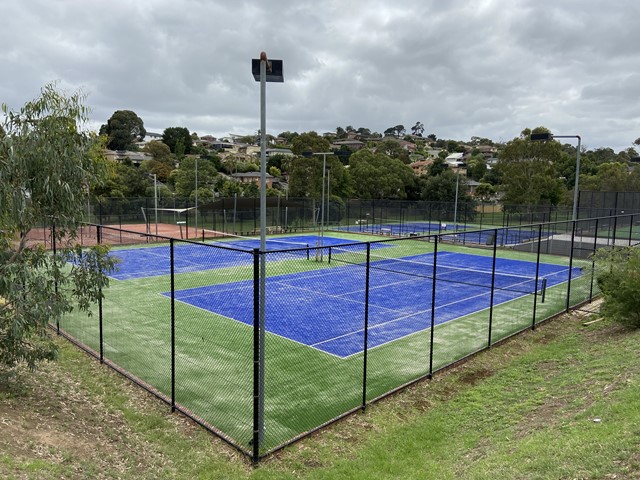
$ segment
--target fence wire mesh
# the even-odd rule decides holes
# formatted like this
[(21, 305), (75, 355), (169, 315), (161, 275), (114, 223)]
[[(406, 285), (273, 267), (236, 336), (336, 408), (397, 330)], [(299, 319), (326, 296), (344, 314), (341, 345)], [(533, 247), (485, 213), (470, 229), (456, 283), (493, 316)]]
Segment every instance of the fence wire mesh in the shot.
[(528, 328), (593, 298), (598, 293), (591, 254), (599, 248), (636, 245), (640, 238), (640, 218), (636, 215), (617, 216), (484, 229), (446, 230), (438, 223), (438, 231), (422, 235), (401, 230), (375, 237), (341, 233), (269, 238), (263, 251), (258, 239), (218, 238), (196, 241), (98, 225), (84, 226), (80, 238), (84, 245), (107, 244), (121, 262), (93, 315), (69, 314), (60, 324), (60, 330), (74, 341), (219, 436), (256, 461), (303, 436), (386, 395)]

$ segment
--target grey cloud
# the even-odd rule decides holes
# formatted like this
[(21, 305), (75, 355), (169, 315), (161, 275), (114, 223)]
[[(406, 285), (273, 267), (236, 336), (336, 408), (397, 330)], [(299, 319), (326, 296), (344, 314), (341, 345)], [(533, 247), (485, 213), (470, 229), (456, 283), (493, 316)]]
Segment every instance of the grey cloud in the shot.
[(268, 85), (268, 132), (316, 130), (324, 131), (351, 124), (379, 131), (400, 123), (408, 127), (421, 120), (429, 133), (448, 138), (464, 139), (477, 135), (505, 141), (517, 136), (523, 128), (544, 125), (556, 131), (581, 133), (590, 147), (609, 146), (617, 150), (628, 147), (640, 134), (640, 117), (637, 111), (640, 31), (636, 28), (640, 5), (634, 0), (615, 0), (603, 6), (597, 2), (537, 0), (369, 1), (232, 1), (213, 0), (106, 2), (4, 0), (0, 5), (0, 16), (12, 19), (0, 33), (4, 49), (0, 54), (4, 74), (0, 84), (0, 100), (16, 108), (35, 95), (43, 84), (58, 78), (65, 89), (85, 88), (96, 125), (104, 123), (115, 110), (124, 108), (136, 111), (151, 131), (179, 125), (202, 134), (250, 133), (258, 128), (258, 87), (250, 73), (250, 60), (264, 50), (272, 57), (285, 60), (285, 83)]

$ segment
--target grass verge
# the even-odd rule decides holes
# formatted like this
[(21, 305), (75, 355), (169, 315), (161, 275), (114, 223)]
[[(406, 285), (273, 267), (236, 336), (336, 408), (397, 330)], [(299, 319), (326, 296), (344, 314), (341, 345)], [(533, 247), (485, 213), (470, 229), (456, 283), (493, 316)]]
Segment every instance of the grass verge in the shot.
[(585, 316), (574, 314), (556, 320), (480, 354), (461, 365), (436, 375), (433, 380), (421, 382), (271, 457), (255, 469), (234, 450), (178, 415), (171, 414), (168, 407), (61, 340), (61, 361), (43, 366), (36, 374), (23, 373), (19, 379), (0, 385), (0, 476), (4, 478), (205, 478), (382, 478), (506, 478), (640, 478), (640, 353), (637, 348), (640, 333), (603, 320), (584, 327)]

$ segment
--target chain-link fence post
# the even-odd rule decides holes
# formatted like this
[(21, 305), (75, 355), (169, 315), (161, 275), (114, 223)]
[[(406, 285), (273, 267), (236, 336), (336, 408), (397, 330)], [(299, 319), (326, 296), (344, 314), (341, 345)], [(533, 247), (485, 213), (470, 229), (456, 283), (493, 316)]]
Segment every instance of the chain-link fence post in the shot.
[(175, 403), (176, 394), (175, 383), (176, 379), (175, 368), (175, 310), (175, 249), (174, 251), (175, 243), (174, 238), (170, 238), (170, 280), (171, 302), (171, 411), (175, 412)]
[(572, 220), (572, 231), (570, 248), (569, 263), (569, 268), (567, 284), (567, 293), (566, 310), (567, 314), (570, 310), (571, 300), (570, 293), (571, 295), (571, 289), (572, 273), (574, 254), (575, 240), (577, 220)]
[[(534, 294), (533, 305), (532, 326), (532, 330), (535, 330), (536, 324), (536, 312), (537, 306), (538, 288), (538, 284), (540, 272), (540, 259), (541, 253), (542, 233), (542, 229), (543, 225), (541, 223), (538, 227), (538, 240), (537, 251), (536, 268), (535, 277)], [(544, 291), (542, 294), (544, 299)]]
[(428, 378), (432, 378), (433, 374), (434, 339), (435, 320), (436, 298), (436, 284), (437, 262), (437, 256), (439, 235), (434, 236), (433, 268), (431, 310), (430, 346), (429, 361), (429, 371)]
[(493, 318), (494, 301), (495, 293), (495, 283), (494, 281), (496, 273), (497, 253), (497, 242), (498, 230), (497, 228), (493, 230), (493, 241), (492, 270), (491, 277), (492, 279), (490, 293), (489, 319), (488, 332), (488, 347), (490, 348), (492, 344)]
[[(102, 289), (100, 288), (98, 302), (99, 316), (98, 314), (99, 324), (99, 350), (100, 364), (104, 363), (104, 343), (103, 320), (103, 308)], [(98, 245), (102, 244), (102, 226), (97, 226), (97, 243)]]

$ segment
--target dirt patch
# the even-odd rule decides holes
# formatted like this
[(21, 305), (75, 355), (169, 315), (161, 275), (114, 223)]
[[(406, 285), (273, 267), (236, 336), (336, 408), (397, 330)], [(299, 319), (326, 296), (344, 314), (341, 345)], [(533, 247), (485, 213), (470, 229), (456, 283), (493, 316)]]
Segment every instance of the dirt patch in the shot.
[(458, 380), (463, 384), (471, 386), (475, 385), (479, 383), (483, 380), (490, 377), (494, 374), (494, 371), (486, 367), (481, 366), (479, 367), (470, 367), (459, 376)]

